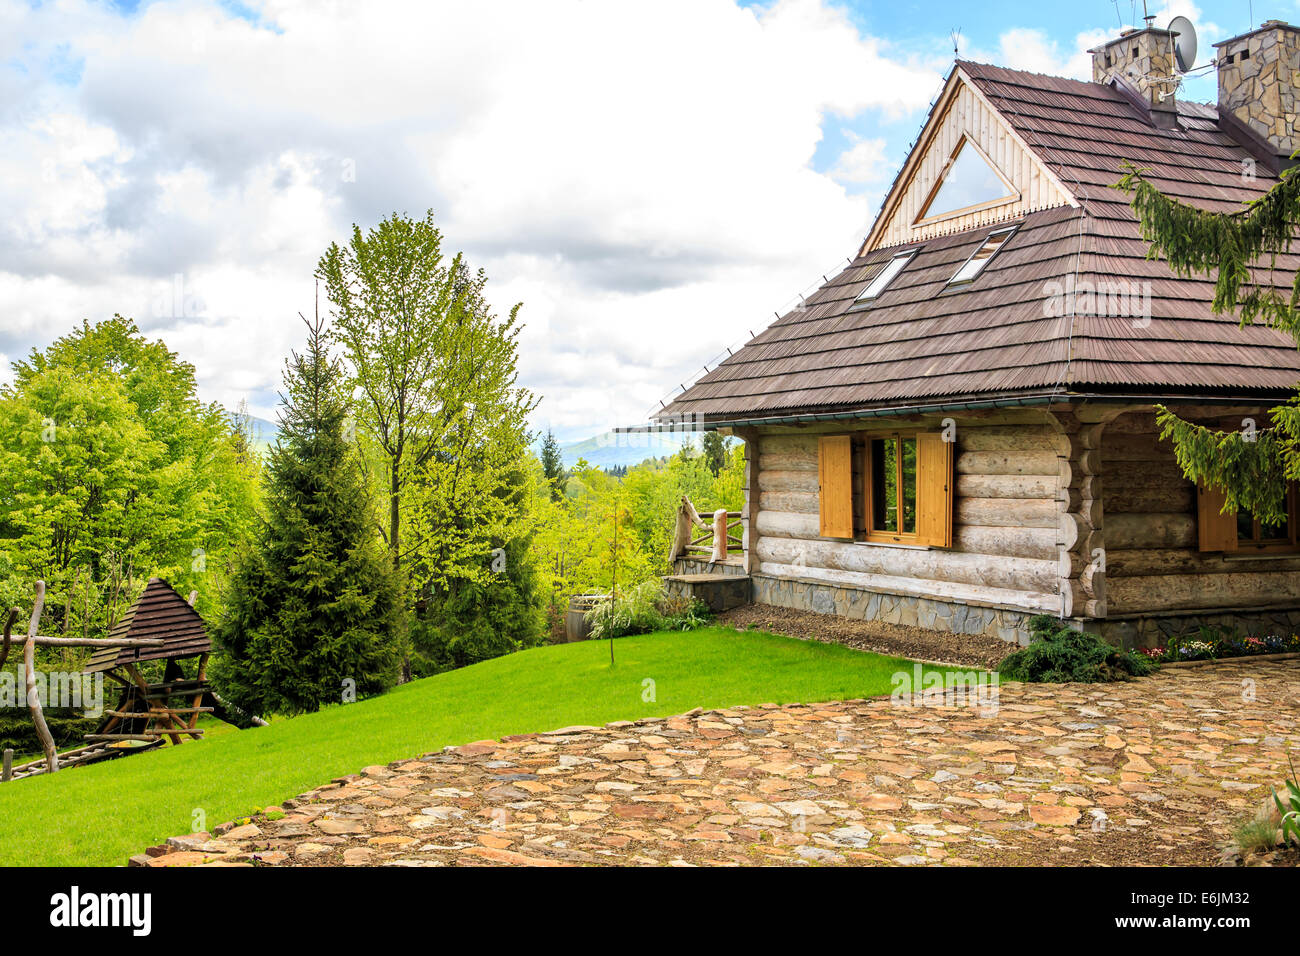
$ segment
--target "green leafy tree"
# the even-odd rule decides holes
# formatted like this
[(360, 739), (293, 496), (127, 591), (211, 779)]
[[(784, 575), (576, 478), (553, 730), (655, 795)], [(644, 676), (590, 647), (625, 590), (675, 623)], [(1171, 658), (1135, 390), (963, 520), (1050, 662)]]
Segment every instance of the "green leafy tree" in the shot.
[(716, 431), (708, 431), (703, 434), (702, 447), (704, 459), (712, 475), (716, 478), (727, 465), (731, 441)]
[(221, 607), (230, 561), (247, 540), (255, 522), (259, 463), (245, 454), (224, 408), (198, 400), (193, 366), (181, 361), (160, 341), (147, 341), (132, 321), (119, 316), (93, 325), (88, 322), (13, 366), (13, 382), (0, 390), (0, 544), (18, 576), (45, 579), (49, 588), (47, 622), (65, 632), (75, 627), (91, 637), (106, 628), (151, 574), (166, 577), (180, 590), (199, 589), (201, 610), (210, 614)]
[[(1278, 255), (1287, 254), (1300, 226), (1300, 175), (1289, 169), (1273, 189), (1234, 212), (1208, 212), (1165, 195), (1132, 164), (1116, 187), (1131, 194), (1131, 204), (1140, 221), (1143, 238), (1149, 243), (1148, 258), (1164, 257), (1176, 275), (1209, 275), (1217, 272), (1213, 309), (1218, 315), (1237, 312), (1242, 326), (1257, 322), (1290, 334), (1300, 345), (1300, 271), (1289, 286), (1272, 281)], [(1300, 479), (1300, 396), (1270, 410), (1271, 428), (1226, 430), (1186, 421), (1165, 407), (1157, 409), (1162, 438), (1172, 439), (1179, 464), (1188, 479), (1226, 492), (1225, 510), (1247, 510), (1265, 524), (1286, 523), (1286, 482)]]
[(425, 606), (443, 607), (450, 600), (465, 609), (476, 605), (464, 595), (492, 580), (488, 557), (502, 543), (516, 540), (529, 521), (525, 503), (506, 491), (528, 453), (527, 417), (537, 404), (531, 393), (517, 385), (519, 305), (504, 318), (495, 316), (486, 299), (486, 274), (471, 271), (460, 254), (446, 259), (431, 213), (422, 222), (394, 214), (364, 235), (356, 226), (348, 246), (330, 246), (317, 267), (334, 313), (333, 339), (340, 344), (350, 372), (349, 387), (358, 398), (357, 438), (388, 512), (381, 528), (393, 565)]
[(303, 354), (293, 353), (286, 364), (279, 439), (270, 454), (267, 477), (267, 518), (237, 575), (229, 608), (216, 630), (223, 653), (214, 660), (213, 680), (235, 705), (253, 714), (313, 711), (328, 703), (346, 700), (349, 690), (359, 695), (378, 693), (395, 684), (404, 650), (399, 640), (400, 591), (375, 529), (371, 500), (358, 465), (355, 449), (344, 437), (348, 405), (342, 368), (328, 353), (321, 319), (308, 323), (308, 342)]
[(451, 577), (445, 587), (432, 591), (412, 634), (415, 677), (463, 666), (539, 644), (544, 634), (543, 593), (533, 546), (535, 519), (531, 506), (534, 490), (525, 462), (518, 462), (502, 472), (503, 484), (493, 491), (508, 519), (499, 525), (502, 537), (486, 542), (495, 545), (478, 563), (487, 573)]
[(382, 529), (395, 567), (400, 567), (420, 544), (405, 545), (402, 532), (404, 494), (421, 470), (447, 456), (448, 447), (462, 440), (467, 419), (529, 413), (536, 404), (525, 390), (514, 388), (517, 363), (518, 305), (505, 320), (497, 320), (487, 308), (483, 295), (487, 276), (471, 272), (460, 254), (447, 259), (431, 212), (421, 221), (395, 213), (364, 235), (357, 225), (348, 246), (331, 245), (319, 262), (317, 271), (333, 310), (333, 334), (350, 366), (353, 390), (360, 395), (360, 423), (381, 456), (379, 476), (387, 498), (387, 520)]

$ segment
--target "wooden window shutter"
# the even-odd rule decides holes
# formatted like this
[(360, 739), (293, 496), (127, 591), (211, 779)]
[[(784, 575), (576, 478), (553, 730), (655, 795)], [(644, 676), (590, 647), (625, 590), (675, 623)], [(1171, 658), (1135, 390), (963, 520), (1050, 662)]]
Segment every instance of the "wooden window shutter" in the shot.
[(1235, 512), (1221, 513), (1227, 497), (1223, 490), (1215, 488), (1206, 488), (1198, 485), (1197, 490), (1198, 522), (1198, 550), (1202, 552), (1233, 552), (1237, 551), (1238, 533)]
[(820, 534), (825, 537), (852, 538), (854, 533), (853, 512), (852, 440), (850, 435), (822, 436), (819, 440), (819, 500)]
[(917, 434), (917, 544), (941, 547), (952, 547), (953, 485), (953, 453), (954, 443), (943, 440), (941, 432)]

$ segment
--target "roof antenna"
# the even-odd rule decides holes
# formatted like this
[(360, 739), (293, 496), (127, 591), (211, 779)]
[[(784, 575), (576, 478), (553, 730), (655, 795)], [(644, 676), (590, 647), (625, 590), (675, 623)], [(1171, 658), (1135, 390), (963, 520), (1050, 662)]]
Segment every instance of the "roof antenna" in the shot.
[(961, 34), (960, 28), (955, 28), (950, 31), (950, 36), (953, 42), (954, 58), (959, 60), (959, 42)]

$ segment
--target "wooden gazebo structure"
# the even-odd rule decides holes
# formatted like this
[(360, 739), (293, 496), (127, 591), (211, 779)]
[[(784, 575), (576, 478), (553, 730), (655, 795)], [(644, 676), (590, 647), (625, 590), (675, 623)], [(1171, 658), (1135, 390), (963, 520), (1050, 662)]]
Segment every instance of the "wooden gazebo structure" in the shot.
[[(94, 654), (84, 669), (86, 673), (104, 672), (105, 676), (122, 685), (122, 696), (116, 707), (105, 711), (105, 719), (95, 733), (86, 735), (86, 741), (94, 743), (130, 741), (150, 743), (168, 739), (179, 745), (185, 736), (198, 737), (204, 732), (196, 727), (199, 714), (217, 709), (206, 679), (206, 667), (212, 645), (202, 618), (193, 607), (196, 591), (187, 601), (163, 579), (151, 578), (141, 596), (131, 605), (109, 634), (123, 645), (104, 647)], [(161, 682), (147, 682), (139, 664), (159, 660), (166, 662)], [(187, 676), (182, 661), (194, 662)]]

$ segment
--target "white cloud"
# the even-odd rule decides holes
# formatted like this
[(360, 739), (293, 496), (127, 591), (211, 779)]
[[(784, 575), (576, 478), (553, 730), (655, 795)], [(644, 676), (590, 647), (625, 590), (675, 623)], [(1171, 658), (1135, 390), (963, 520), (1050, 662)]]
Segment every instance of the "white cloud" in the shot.
[(1071, 47), (1063, 49), (1061, 45), (1039, 28), (1015, 27), (1000, 33), (996, 50), (976, 48), (962, 50), (963, 58), (1010, 68), (1048, 75), (1085, 79), (1091, 79), (1091, 57), (1086, 51), (1101, 41), (1112, 37), (1117, 31), (1101, 29), (1082, 32), (1077, 34)]
[(882, 138), (862, 138), (850, 133), (848, 137), (853, 144), (840, 155), (831, 170), (831, 174), (837, 181), (850, 184), (878, 183), (888, 180), (895, 170), (886, 157), (886, 141)]
[(499, 310), (524, 301), (523, 382), (546, 396), (538, 420), (584, 434), (637, 420), (678, 381), (694, 377), (702, 360), (742, 337), (860, 240), (874, 207), (843, 185), (878, 181), (884, 142), (856, 140), (826, 174), (810, 166), (825, 124), (873, 111), (885, 119), (920, 116), (941, 77), (858, 31), (843, 13), (821, 0), (783, 0), (763, 9), (742, 9), (725, 0), (630, 2), (371, 3), (325, 7), (305, 0), (268, 0), (257, 8), (262, 27), (199, 0), (149, 6), (127, 19), (85, 0), (31, 8), (19, 0), (0, 0), (0, 55), (24, 64), (0, 79), (0, 226), (0, 349), (15, 355), (53, 339), (82, 318), (128, 313), (196, 365), (204, 394), (233, 406), (247, 394), (256, 414), (269, 416), (283, 355), (302, 337), (296, 313), (312, 310), (312, 270), (325, 246), (391, 212), (435, 210), (448, 243), (488, 270)]

